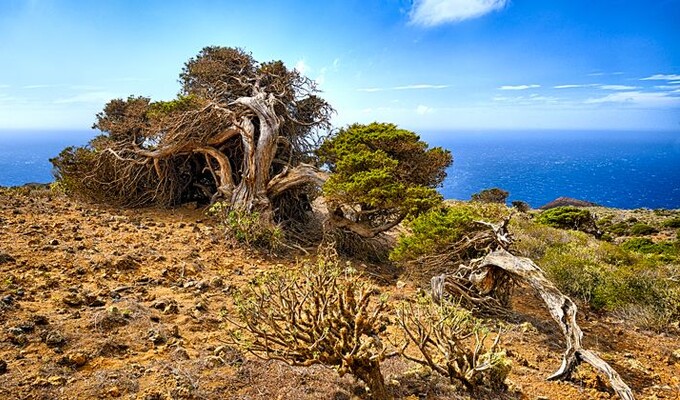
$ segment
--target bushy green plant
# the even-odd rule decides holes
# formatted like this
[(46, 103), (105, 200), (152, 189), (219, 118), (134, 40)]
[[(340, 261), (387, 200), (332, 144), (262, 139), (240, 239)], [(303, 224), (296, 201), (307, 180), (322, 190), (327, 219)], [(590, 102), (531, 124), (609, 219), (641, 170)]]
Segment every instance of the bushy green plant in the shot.
[(655, 242), (649, 238), (637, 237), (628, 240), (622, 244), (622, 247), (628, 250), (649, 255), (654, 255), (660, 259), (658, 260), (671, 262), (676, 261), (678, 256), (680, 256), (680, 243), (676, 242), (665, 241)]
[[(510, 212), (504, 205), (494, 204), (460, 203), (432, 209), (407, 223), (410, 232), (399, 237), (397, 244), (389, 257), (396, 261), (412, 260), (427, 254), (441, 254), (446, 247), (477, 231), (488, 228), (475, 222), (479, 220), (497, 222)], [(469, 254), (470, 258), (478, 254)]]
[(536, 222), (546, 225), (562, 229), (567, 229), (583, 231), (583, 232), (595, 234), (599, 232), (593, 215), (587, 210), (571, 206), (566, 206), (562, 207), (558, 207), (546, 210), (540, 213), (536, 218)]
[(680, 216), (676, 216), (668, 219), (663, 222), (663, 226), (669, 228), (680, 228)]
[(472, 195), (471, 198), (472, 201), (486, 203), (498, 203), (505, 204), (508, 196), (509, 192), (506, 191), (499, 188), (491, 188), (489, 189), (485, 189), (479, 192)]
[(680, 286), (670, 278), (679, 274), (675, 261), (668, 263), (669, 257), (674, 257), (669, 249), (674, 246), (671, 242), (655, 243), (650, 238), (633, 238), (621, 245), (599, 241), (583, 233), (574, 231), (562, 231), (546, 226), (536, 224), (531, 221), (520, 219), (511, 225), (516, 237), (515, 250), (520, 254), (534, 259), (546, 272), (549, 278), (566, 294), (584, 302), (593, 309), (611, 312), (629, 317), (635, 323), (654, 329), (662, 329), (671, 321), (680, 319), (679, 308), (673, 300), (680, 290)]
[(445, 169), (453, 161), (450, 152), (439, 147), (431, 148), (413, 132), (398, 128), (395, 124), (381, 123), (372, 123), (367, 125), (355, 124), (340, 130), (322, 144), (317, 153), (332, 173), (322, 188), (331, 210), (331, 221), (340, 227), (352, 230), (363, 236), (371, 237), (394, 226), (405, 218), (413, 217), (440, 203), (442, 199), (435, 189), (443, 180), (446, 175)]
[(228, 204), (221, 202), (216, 202), (208, 209), (207, 213), (218, 218), (218, 219), (224, 226), (227, 237), (234, 239), (239, 243), (264, 249), (275, 249), (282, 243), (283, 235), (282, 231), (276, 226), (272, 226), (263, 222), (258, 212), (248, 213), (231, 209)]
[(630, 233), (633, 235), (650, 235), (658, 232), (659, 231), (655, 228), (647, 224), (643, 223), (635, 223), (630, 229)]

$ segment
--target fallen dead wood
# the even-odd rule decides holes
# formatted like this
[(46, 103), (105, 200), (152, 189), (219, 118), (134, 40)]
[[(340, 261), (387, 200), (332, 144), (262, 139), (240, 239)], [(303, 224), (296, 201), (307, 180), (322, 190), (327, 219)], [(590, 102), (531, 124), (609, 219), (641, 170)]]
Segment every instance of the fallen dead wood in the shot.
[[(525, 281), (535, 290), (545, 303), (552, 317), (560, 327), (565, 337), (567, 349), (564, 353), (562, 363), (559, 369), (548, 378), (548, 380), (567, 380), (576, 367), (583, 361), (591, 365), (607, 377), (614, 391), (624, 400), (633, 400), (634, 396), (631, 390), (614, 369), (592, 351), (582, 347), (582, 341), (583, 333), (576, 321), (577, 307), (571, 299), (560, 292), (545, 276), (544, 272), (530, 259), (516, 256), (501, 248), (490, 253), (484, 257), (474, 269), (472, 283), (477, 285), (480, 291), (487, 291), (489, 287), (495, 286), (494, 277), (499, 275), (499, 269), (509, 274), (515, 279)], [(432, 282), (434, 297), (441, 299), (443, 293), (448, 289), (445, 284), (447, 274), (433, 277)]]

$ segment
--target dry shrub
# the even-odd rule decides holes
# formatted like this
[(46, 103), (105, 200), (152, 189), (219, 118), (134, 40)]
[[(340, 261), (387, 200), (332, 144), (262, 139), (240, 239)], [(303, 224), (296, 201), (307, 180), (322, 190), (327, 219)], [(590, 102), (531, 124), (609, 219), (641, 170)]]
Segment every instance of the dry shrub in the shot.
[[(475, 392), (482, 387), (497, 391), (506, 389), (505, 380), (512, 367), (503, 350), (499, 346), (500, 332), (489, 345), (489, 330), (484, 327), (479, 319), (474, 318), (470, 312), (458, 306), (452, 305), (437, 305), (430, 298), (421, 297), (414, 303), (403, 303), (397, 314), (397, 322), (405, 337), (405, 343), (401, 345), (402, 353), (407, 359), (428, 367), (439, 374), (450, 379), (451, 383), (460, 382), (470, 391)], [(420, 355), (413, 355), (407, 351), (410, 346), (415, 346)]]
[(295, 366), (325, 365), (334, 368), (342, 375), (348, 372), (362, 380), (369, 386), (372, 396), (379, 399), (389, 398), (379, 364), (384, 355), (384, 349), (378, 336), (384, 330), (382, 314), (386, 306), (384, 301), (372, 302), (378, 292), (363, 281), (353, 269), (340, 267), (335, 254), (319, 257), (316, 263), (301, 266), (299, 270), (285, 273), (270, 273), (256, 279), (247, 289), (234, 293), (237, 321), (232, 321), (239, 328), (231, 333), (231, 340), (259, 358), (279, 360)]

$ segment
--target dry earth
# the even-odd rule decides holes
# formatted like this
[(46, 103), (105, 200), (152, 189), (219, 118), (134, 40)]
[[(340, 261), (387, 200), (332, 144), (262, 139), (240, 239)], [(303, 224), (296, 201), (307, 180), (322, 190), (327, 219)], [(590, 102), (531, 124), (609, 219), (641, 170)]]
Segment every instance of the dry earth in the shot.
[[(44, 191), (0, 189), (0, 399), (81, 399), (104, 398), (141, 399), (347, 399), (364, 397), (362, 385), (349, 376), (340, 377), (332, 370), (323, 367), (295, 368), (280, 363), (256, 360), (224, 344), (226, 321), (224, 317), (230, 306), (230, 291), (265, 270), (294, 265), (294, 260), (267, 257), (246, 249), (226, 245), (218, 227), (199, 210), (123, 210), (83, 204)], [(530, 292), (520, 289), (513, 300), (517, 319), (506, 323), (503, 342), (513, 363), (507, 394), (480, 394), (477, 398), (538, 399), (607, 399), (616, 397), (588, 366), (580, 366), (572, 382), (546, 382), (545, 377), (558, 368), (564, 343), (557, 327)], [(680, 337), (643, 331), (620, 321), (581, 312), (579, 321), (585, 333), (585, 342), (621, 373), (639, 399), (680, 399)], [(462, 392), (411, 364), (393, 357), (382, 366), (392, 391), (399, 398), (467, 398)], [(414, 293), (412, 281), (399, 286), (391, 268), (376, 266), (371, 269), (380, 288), (395, 300)]]

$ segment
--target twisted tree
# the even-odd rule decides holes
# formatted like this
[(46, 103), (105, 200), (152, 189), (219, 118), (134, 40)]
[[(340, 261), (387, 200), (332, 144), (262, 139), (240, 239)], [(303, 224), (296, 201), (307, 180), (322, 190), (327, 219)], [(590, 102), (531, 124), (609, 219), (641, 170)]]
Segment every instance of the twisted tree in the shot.
[(321, 158), (329, 167), (331, 175), (322, 189), (328, 206), (331, 223), (336, 227), (346, 230), (365, 238), (371, 238), (392, 228), (408, 217), (413, 217), (441, 203), (443, 197), (434, 189), (441, 184), (446, 176), (446, 168), (453, 162), (450, 152), (440, 147), (431, 148), (414, 133), (389, 123), (372, 123), (367, 125), (355, 124), (340, 130), (322, 144), (318, 152)]
[(181, 91), (175, 100), (154, 102), (142, 96), (111, 100), (98, 115), (94, 127), (103, 133), (84, 148), (68, 148), (53, 160), (57, 177), (68, 188), (91, 199), (128, 206), (139, 206), (152, 204), (171, 205), (193, 200), (208, 202), (223, 200), (233, 209), (245, 212), (257, 212), (268, 222), (298, 216), (310, 202), (304, 185), (321, 183), (324, 178), (311, 163), (319, 132), (328, 129), (332, 108), (318, 96), (314, 82), (294, 70), (288, 70), (281, 61), (258, 63), (249, 53), (237, 48), (207, 47), (186, 63), (180, 75)]

